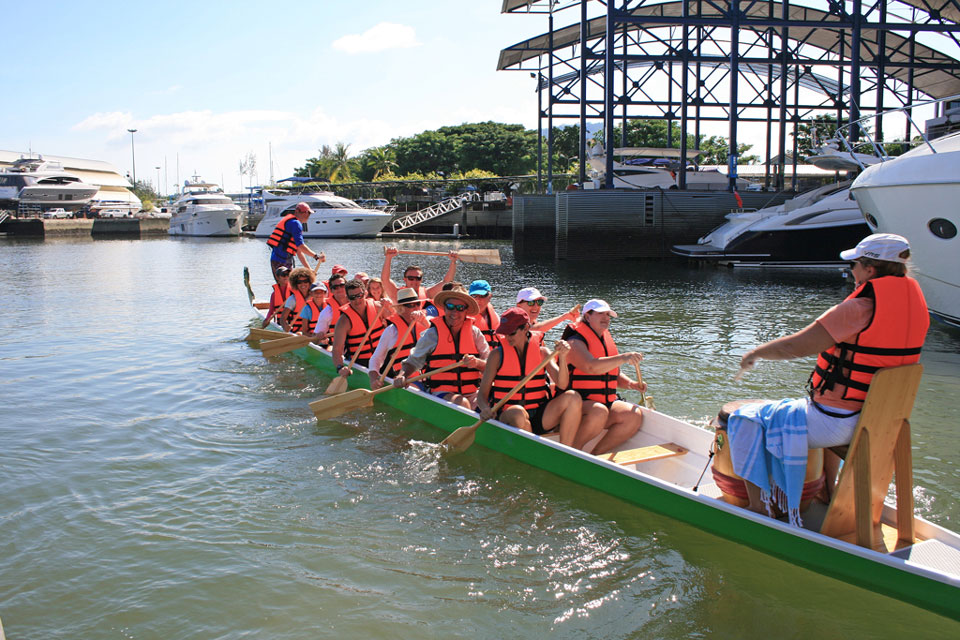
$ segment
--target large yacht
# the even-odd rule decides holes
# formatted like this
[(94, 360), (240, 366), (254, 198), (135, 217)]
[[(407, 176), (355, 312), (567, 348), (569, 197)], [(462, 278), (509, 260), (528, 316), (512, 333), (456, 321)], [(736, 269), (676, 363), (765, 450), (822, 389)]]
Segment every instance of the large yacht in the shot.
[(851, 190), (871, 229), (880, 232), (896, 233), (907, 238), (911, 246), (912, 274), (920, 284), (933, 317), (960, 328), (960, 239), (958, 232), (960, 221), (960, 131), (931, 140), (925, 137), (918, 146), (900, 156), (868, 168), (854, 181)]
[(98, 186), (83, 183), (79, 177), (65, 171), (60, 163), (44, 160), (42, 156), (35, 157), (22, 157), (14, 161), (8, 169), (0, 174), (0, 209), (18, 209), (33, 206), (39, 208), (55, 205), (64, 208), (88, 203), (98, 191)]
[(180, 197), (173, 203), (169, 234), (177, 236), (220, 237), (227, 236), (239, 236), (243, 222), (243, 209), (226, 196), (218, 185), (202, 181), (195, 175), (193, 181), (185, 181)]
[(265, 213), (255, 231), (255, 237), (268, 237), (282, 217), (292, 212), (299, 202), (306, 202), (314, 210), (304, 227), (304, 237), (311, 238), (352, 237), (375, 237), (379, 232), (392, 218), (392, 214), (377, 210), (364, 208), (351, 200), (337, 196), (327, 191), (312, 191), (308, 190), (298, 193), (281, 189), (264, 190), (261, 192)]
[(834, 266), (840, 264), (839, 252), (854, 245), (870, 233), (856, 202), (850, 196), (850, 180), (820, 187), (796, 196), (782, 204), (753, 211), (738, 211), (725, 215), (728, 221), (715, 229), (692, 245), (675, 245), (672, 249), (673, 253), (690, 258), (739, 266)]
[[(686, 174), (686, 189), (691, 190), (725, 191), (728, 187), (729, 181), (728, 176), (715, 169), (703, 170), (694, 163), (702, 152), (698, 150), (687, 150), (687, 160), (681, 163), (680, 150), (675, 148), (624, 147), (614, 149), (614, 156), (621, 159), (613, 162), (613, 188), (644, 189), (679, 189), (680, 178), (679, 173), (682, 165)], [(603, 183), (606, 170), (606, 158), (603, 148), (596, 144), (589, 149), (588, 160), (592, 180), (582, 185), (586, 189), (597, 189)], [(737, 179), (737, 185), (740, 190), (746, 189), (749, 183), (745, 180)]]

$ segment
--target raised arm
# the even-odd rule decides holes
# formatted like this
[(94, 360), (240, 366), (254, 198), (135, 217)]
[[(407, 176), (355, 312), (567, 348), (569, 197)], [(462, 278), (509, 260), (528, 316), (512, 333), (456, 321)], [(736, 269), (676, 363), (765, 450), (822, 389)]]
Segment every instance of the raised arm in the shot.
[(397, 247), (386, 247), (384, 263), (381, 272), (381, 280), (385, 296), (395, 300), (397, 296), (398, 285), (390, 278), (393, 257), (399, 253)]

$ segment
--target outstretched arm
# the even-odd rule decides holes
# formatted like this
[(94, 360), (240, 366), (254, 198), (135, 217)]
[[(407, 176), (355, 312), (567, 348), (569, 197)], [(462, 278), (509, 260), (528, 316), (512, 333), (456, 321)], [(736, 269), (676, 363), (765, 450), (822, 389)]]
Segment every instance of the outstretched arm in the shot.
[(381, 272), (381, 280), (385, 296), (395, 300), (397, 296), (397, 292), (398, 288), (396, 283), (391, 280), (390, 276), (393, 256), (398, 255), (398, 249), (395, 247), (386, 247), (384, 263)]
[(828, 349), (835, 344), (835, 340), (820, 323), (815, 321), (800, 331), (796, 333), (773, 340), (756, 347), (743, 355), (740, 365), (742, 369), (748, 369), (754, 366), (759, 359), (773, 360), (788, 360), (813, 355)]

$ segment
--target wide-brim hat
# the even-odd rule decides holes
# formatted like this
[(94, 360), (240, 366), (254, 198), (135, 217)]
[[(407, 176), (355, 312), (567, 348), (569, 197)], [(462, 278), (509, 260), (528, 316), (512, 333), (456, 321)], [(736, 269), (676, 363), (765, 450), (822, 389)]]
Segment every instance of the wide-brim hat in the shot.
[(471, 315), (479, 314), (479, 304), (469, 294), (463, 291), (450, 290), (441, 292), (435, 296), (435, 304), (440, 310), (445, 302), (452, 299), (464, 304), (467, 306), (466, 314)]
[(408, 304), (416, 302), (427, 302), (428, 300), (424, 298), (420, 298), (417, 291), (408, 287), (399, 289), (397, 293), (397, 304), (400, 305)]

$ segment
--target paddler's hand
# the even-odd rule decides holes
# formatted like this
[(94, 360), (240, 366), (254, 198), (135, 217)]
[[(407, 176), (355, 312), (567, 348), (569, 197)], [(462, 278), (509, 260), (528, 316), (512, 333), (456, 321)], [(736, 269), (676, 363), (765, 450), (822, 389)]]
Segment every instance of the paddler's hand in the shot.
[(326, 260), (325, 255), (322, 251), (314, 255), (318, 265), (319, 264), (324, 263)]
[(572, 308), (565, 314), (565, 318), (572, 322), (577, 320), (580, 316), (580, 304), (577, 304)]
[(406, 377), (402, 372), (394, 378), (392, 383), (393, 387), (398, 388), (405, 388), (407, 385)]
[(558, 359), (564, 359), (571, 349), (570, 345), (567, 341), (563, 340), (556, 341), (554, 346), (556, 351), (558, 352)]
[(495, 417), (495, 413), (489, 405), (480, 410), (479, 414), (482, 419), (486, 421), (491, 419)]
[(387, 258), (391, 258), (399, 254), (399, 249), (396, 247), (389, 246), (385, 248), (385, 255)]
[(369, 374), (370, 386), (370, 390), (374, 391), (382, 387), (380, 373), (377, 371), (370, 371)]
[(452, 251), (452, 250), (448, 252), (448, 256), (451, 262), (456, 262), (458, 259), (459, 255), (457, 251)]
[(756, 354), (756, 350), (752, 349), (743, 355), (740, 362), (740, 367), (742, 371), (745, 371), (753, 368), (760, 359)]
[(485, 361), (479, 359), (472, 355), (466, 355), (463, 359), (463, 366), (467, 368), (482, 369), (485, 365)]
[(626, 387), (627, 389), (634, 390), (638, 391), (642, 393), (646, 391), (647, 387), (646, 383), (642, 381), (631, 381)]
[(340, 377), (346, 378), (350, 376), (353, 370), (349, 365), (341, 365), (337, 373)]
[(638, 352), (627, 352), (629, 353), (620, 354), (624, 357), (626, 365), (634, 366), (638, 366), (643, 359), (643, 355)]

